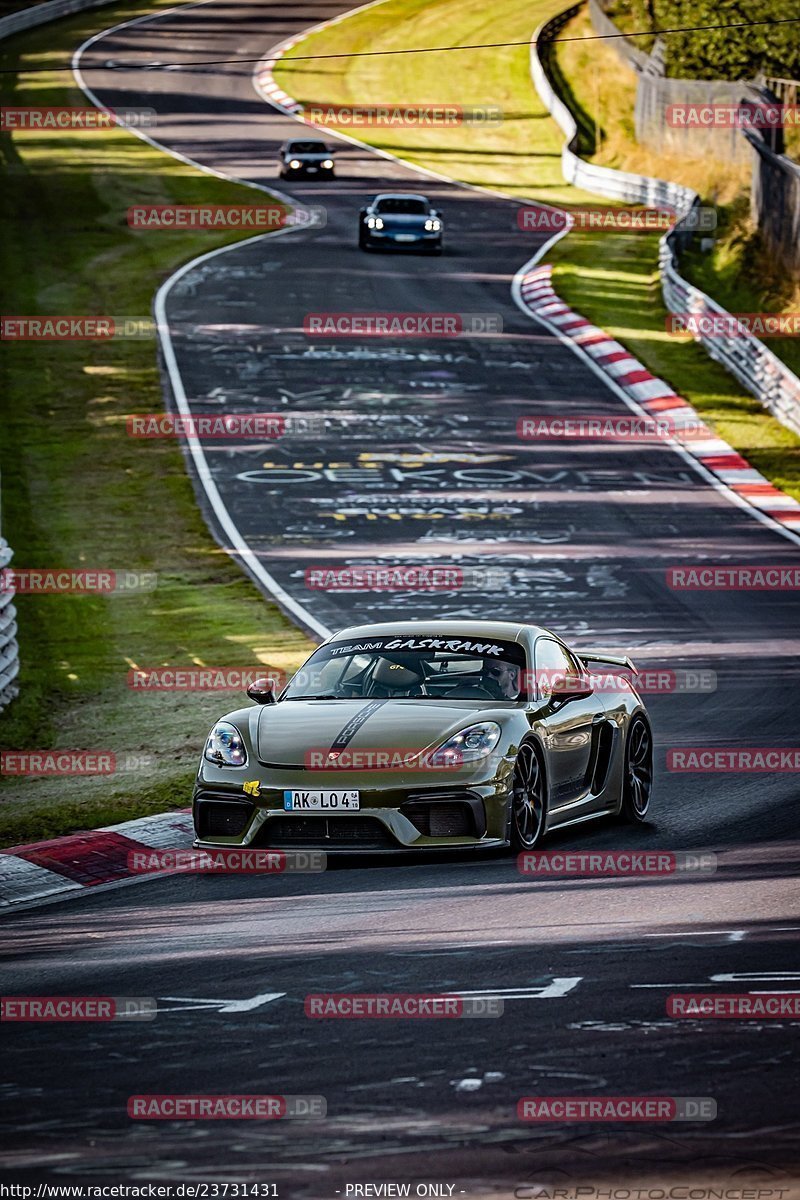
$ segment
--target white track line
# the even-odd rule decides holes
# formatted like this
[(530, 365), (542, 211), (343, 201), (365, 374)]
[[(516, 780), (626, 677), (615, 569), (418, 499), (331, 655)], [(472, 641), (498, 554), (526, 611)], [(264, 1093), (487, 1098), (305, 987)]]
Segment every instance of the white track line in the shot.
[[(222, 499), (212, 476), (203, 448), (197, 438), (183, 439), (192, 457), (195, 470), (220, 527), (230, 542), (224, 549), (239, 558), (252, 577), (285, 609), (316, 636), (325, 641), (333, 632), (285, 591), (264, 567), (235, 524)], [(191, 417), (191, 409), (187, 399), (175, 353), (166, 311), (167, 300), (174, 285), (195, 267), (221, 254), (282, 234), (300, 232), (296, 227), (287, 227), (215, 249), (192, 260), (173, 273), (158, 289), (154, 302), (155, 319), (175, 403), (182, 417)], [(87, 49), (103, 38), (120, 30), (198, 7), (217, 0), (194, 0), (187, 4), (178, 6), (157, 14), (144, 15), (108, 28), (84, 41), (72, 57), (72, 69), (76, 81), (93, 105), (99, 108), (106, 107), (85, 81), (80, 66), (80, 60)], [(296, 201), (273, 188), (230, 176), (202, 164), (162, 144), (140, 130), (131, 127), (130, 131), (152, 146), (197, 169), (221, 179), (236, 182), (268, 194), (295, 208)]]
[[(596, 363), (586, 349), (559, 329), (554, 322), (541, 313), (537, 313), (528, 306), (521, 292), (523, 280), (530, 270), (536, 266), (541, 256), (540, 252), (528, 261), (517, 273), (512, 282), (512, 295), (518, 307), (550, 332), (563, 344), (570, 347), (573, 351), (598, 378), (603, 380), (609, 388), (636, 415), (646, 420), (653, 420), (653, 414), (642, 407), (625, 392), (619, 384)], [(678, 454), (689, 465), (716, 491), (727, 498), (768, 528), (800, 546), (800, 536), (760, 511), (745, 498), (739, 495), (707, 468), (675, 439), (667, 438), (663, 443)]]

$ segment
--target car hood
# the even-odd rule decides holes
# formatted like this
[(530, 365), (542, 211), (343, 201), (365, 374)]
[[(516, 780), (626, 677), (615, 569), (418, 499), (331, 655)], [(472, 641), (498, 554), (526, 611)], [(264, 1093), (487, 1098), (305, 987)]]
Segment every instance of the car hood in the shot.
[(286, 152), (284, 156), (287, 160), (297, 159), (299, 161), (312, 164), (321, 162), (332, 157), (331, 153), (323, 152)]
[(496, 702), (399, 699), (389, 700), (289, 700), (262, 707), (258, 723), (257, 750), (259, 759), (264, 765), (300, 767), (307, 766), (311, 752), (325, 753), (333, 747), (364, 751), (412, 752), (433, 749), (452, 734), (480, 720), (503, 718)]

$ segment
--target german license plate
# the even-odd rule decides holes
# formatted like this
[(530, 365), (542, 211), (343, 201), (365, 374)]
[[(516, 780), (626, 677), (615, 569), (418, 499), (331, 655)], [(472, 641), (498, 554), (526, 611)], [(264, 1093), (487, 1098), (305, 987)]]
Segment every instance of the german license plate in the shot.
[(318, 790), (284, 790), (284, 811), (355, 811), (360, 809), (360, 793), (356, 790), (342, 790), (338, 791)]
[(412, 241), (416, 240), (415, 235), (411, 234), (395, 234), (395, 240), (400, 241)]

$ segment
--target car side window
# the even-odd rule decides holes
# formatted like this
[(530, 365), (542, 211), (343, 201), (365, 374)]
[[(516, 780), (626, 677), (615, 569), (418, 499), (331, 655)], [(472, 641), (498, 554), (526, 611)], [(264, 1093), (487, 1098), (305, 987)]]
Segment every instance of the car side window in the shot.
[(538, 638), (535, 644), (534, 654), (536, 691), (539, 698), (545, 698), (551, 695), (557, 683), (568, 675), (580, 674), (580, 670), (576, 661), (565, 649), (551, 638)]

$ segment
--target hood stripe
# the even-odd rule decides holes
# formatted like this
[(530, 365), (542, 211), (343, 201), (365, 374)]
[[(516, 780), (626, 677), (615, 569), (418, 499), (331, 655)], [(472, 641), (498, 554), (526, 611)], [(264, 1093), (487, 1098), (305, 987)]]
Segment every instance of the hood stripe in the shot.
[(336, 736), (330, 748), (331, 751), (338, 751), (344, 749), (369, 718), (380, 708), (387, 703), (387, 699), (372, 700), (355, 714), (340, 731)]

